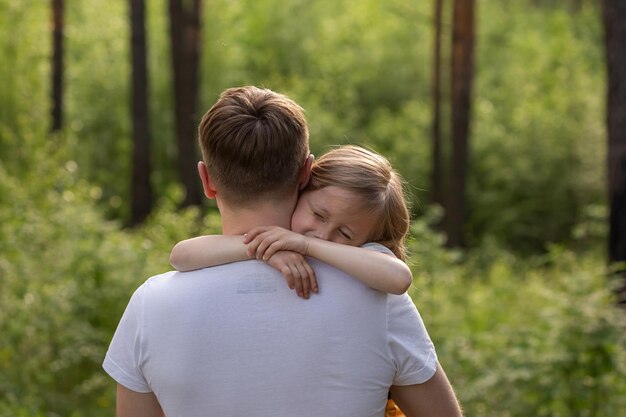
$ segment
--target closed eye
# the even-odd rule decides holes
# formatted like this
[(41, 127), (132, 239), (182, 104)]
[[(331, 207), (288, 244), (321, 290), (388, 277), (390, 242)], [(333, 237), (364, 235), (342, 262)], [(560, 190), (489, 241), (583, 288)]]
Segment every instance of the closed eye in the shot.
[(351, 238), (351, 236), (346, 232), (340, 229), (339, 232), (345, 239), (350, 240)]
[(313, 213), (315, 217), (320, 219), (323, 220), (324, 220), (324, 216), (318, 212), (315, 212)]

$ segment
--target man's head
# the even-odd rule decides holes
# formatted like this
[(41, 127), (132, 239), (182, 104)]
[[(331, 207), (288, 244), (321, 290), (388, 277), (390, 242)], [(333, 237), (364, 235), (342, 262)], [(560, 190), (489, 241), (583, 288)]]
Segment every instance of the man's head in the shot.
[[(291, 194), (296, 190), (301, 179), (301, 170), (307, 160), (309, 153), (307, 124), (301, 107), (287, 97), (269, 90), (250, 86), (229, 89), (223, 92), (218, 100), (204, 116), (199, 127), (199, 142), (210, 180), (221, 199), (231, 205), (245, 206), (266, 198), (278, 199)], [(205, 193), (210, 197), (209, 193), (205, 184)]]

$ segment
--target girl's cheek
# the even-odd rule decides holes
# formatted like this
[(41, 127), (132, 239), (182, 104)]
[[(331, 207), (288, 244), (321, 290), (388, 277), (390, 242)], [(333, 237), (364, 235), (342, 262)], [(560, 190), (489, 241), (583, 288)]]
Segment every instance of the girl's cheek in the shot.
[(300, 216), (294, 216), (292, 219), (291, 226), (291, 230), (294, 232), (298, 233), (303, 234), (310, 228), (308, 223), (305, 219)]

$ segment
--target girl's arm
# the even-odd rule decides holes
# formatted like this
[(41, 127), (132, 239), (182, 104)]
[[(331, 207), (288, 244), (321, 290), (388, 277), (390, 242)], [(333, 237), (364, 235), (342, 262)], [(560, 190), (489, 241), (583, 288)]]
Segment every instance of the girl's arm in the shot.
[[(242, 236), (206, 235), (181, 241), (174, 246), (170, 255), (170, 264), (179, 271), (189, 271), (243, 260), (254, 259), (248, 255)], [(298, 295), (303, 298), (309, 298), (310, 292), (319, 292), (314, 272), (301, 254), (291, 251), (281, 251), (266, 259), (267, 263), (282, 273), (291, 289), (295, 290)]]
[(253, 258), (247, 255), (246, 247), (243, 242), (243, 236), (217, 235), (206, 235), (181, 241), (174, 246), (170, 255), (170, 264), (179, 271), (188, 271), (244, 260)]
[(312, 257), (329, 264), (358, 279), (366, 285), (377, 290), (394, 294), (402, 294), (408, 289), (412, 282), (412, 273), (406, 264), (392, 255), (364, 248), (335, 243), (298, 234), (276, 226), (255, 228), (245, 235), (244, 241), (248, 246), (248, 254), (263, 260), (270, 257), (278, 250), (291, 250)]

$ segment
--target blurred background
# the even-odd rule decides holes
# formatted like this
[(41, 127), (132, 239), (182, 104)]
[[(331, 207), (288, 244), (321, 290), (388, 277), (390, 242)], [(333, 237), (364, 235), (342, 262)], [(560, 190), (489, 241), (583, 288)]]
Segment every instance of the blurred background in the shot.
[(130, 294), (149, 276), (169, 270), (168, 253), (177, 240), (220, 231), (215, 205), (203, 199), (196, 175), (198, 121), (226, 87), (253, 84), (287, 94), (306, 109), (313, 153), (319, 155), (335, 144), (356, 143), (383, 153), (406, 179), (413, 212), (409, 261), (416, 278), (410, 292), (424, 319), (467, 416), (626, 416), (626, 312), (620, 305), (626, 247), (624, 223), (626, 182), (623, 171), (608, 183), (611, 159), (626, 161), (626, 130), (611, 127), (611, 114), (626, 115), (626, 103), (606, 105), (615, 82), (626, 79), (606, 64), (624, 56), (626, 41), (604, 36), (605, 32), (625, 35), (626, 8), (621, 0), (433, 0), (429, 1), (267, 0), (0, 0), (0, 416), (109, 416), (115, 413), (114, 383), (99, 367)]

